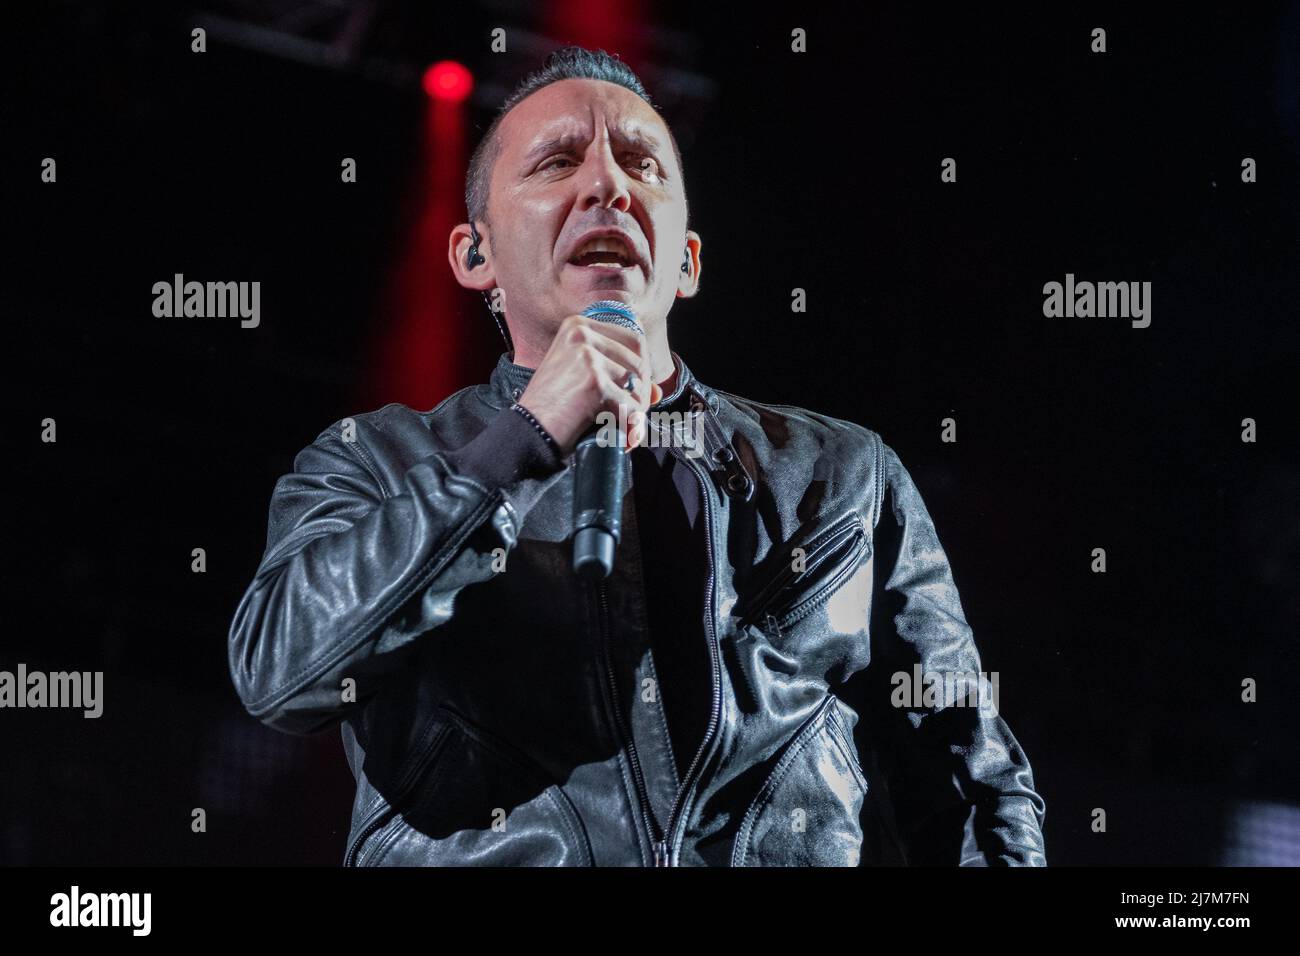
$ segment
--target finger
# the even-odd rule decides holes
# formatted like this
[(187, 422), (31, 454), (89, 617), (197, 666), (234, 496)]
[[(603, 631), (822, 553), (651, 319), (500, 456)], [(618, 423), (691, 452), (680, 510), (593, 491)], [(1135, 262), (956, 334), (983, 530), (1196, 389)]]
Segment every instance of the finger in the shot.
[[(640, 374), (640, 364), (626, 365), (602, 354), (602, 359), (605, 364), (600, 367), (602, 372), (608, 375), (615, 386), (626, 396), (630, 396), (642, 411), (646, 410), (652, 402), (652, 391), (657, 387), (648, 374)], [(628, 392), (626, 385), (630, 374), (636, 376), (635, 384), (632, 390)]]
[(646, 377), (641, 375), (642, 357), (638, 350), (613, 338), (599, 334), (600, 329), (591, 329), (583, 339), (589, 346), (608, 359), (617, 364), (622, 373), (616, 372), (610, 374), (621, 384), (626, 378), (627, 372), (635, 371), (643, 381)]
[(635, 389), (630, 393), (623, 385), (627, 375), (626, 370), (611, 360), (602, 357), (597, 379), (597, 386), (603, 400), (603, 409), (615, 413), (626, 425), (623, 435), (629, 446), (637, 445), (645, 432), (645, 414), (650, 402), (652, 385), (648, 386), (644, 380), (639, 380)]
[(616, 342), (622, 345), (635, 356), (635, 360), (629, 360), (628, 354), (617, 350), (606, 350), (606, 353), (622, 362), (629, 371), (635, 371), (640, 380), (654, 384), (650, 353), (644, 335), (615, 324), (601, 322), (582, 316), (577, 316), (590, 330), (598, 335), (601, 339), (593, 338), (593, 344), (599, 345), (600, 339)]
[[(557, 340), (565, 338), (574, 343), (591, 345), (602, 351), (619, 352), (619, 346), (634, 356), (639, 356), (644, 349), (644, 337), (614, 324), (601, 322), (585, 316), (575, 314), (567, 317), (562, 323)], [(628, 364), (634, 367), (635, 359), (628, 358)]]
[(645, 339), (643, 333), (641, 333), (612, 322), (603, 322), (587, 317), (579, 317), (587, 325), (604, 336), (615, 340), (629, 347), (639, 351)]

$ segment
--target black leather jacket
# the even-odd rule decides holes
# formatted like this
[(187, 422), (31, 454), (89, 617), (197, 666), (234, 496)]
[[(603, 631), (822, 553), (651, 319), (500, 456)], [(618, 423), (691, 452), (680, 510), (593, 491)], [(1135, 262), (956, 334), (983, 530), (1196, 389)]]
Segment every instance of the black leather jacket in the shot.
[(572, 458), (530, 463), (505, 483), (467, 474), (457, 453), (509, 409), (532, 373), (502, 357), (487, 383), (461, 390), (427, 413), (396, 404), (335, 423), (304, 449), (273, 491), (266, 553), (235, 614), (229, 634), (230, 674), (249, 713), (279, 730), (302, 735), (339, 724), (357, 787), (345, 865), (854, 865), (879, 862), (1044, 865), (1043, 806), (1025, 754), (1002, 718), (970, 706), (893, 706), (891, 675), (900, 672), (980, 672), (980, 661), (945, 556), (917, 489), (895, 453), (867, 428), (798, 408), (758, 403), (706, 387), (675, 354), (682, 389), (703, 421), (703, 456), (675, 448), (703, 484), (709, 555), (704, 618), (712, 670), (709, 728), (684, 779), (678, 779), (660, 702), (642, 690), (654, 679), (633, 509), (628, 502), (614, 574), (601, 586), (584, 585), (571, 572)]

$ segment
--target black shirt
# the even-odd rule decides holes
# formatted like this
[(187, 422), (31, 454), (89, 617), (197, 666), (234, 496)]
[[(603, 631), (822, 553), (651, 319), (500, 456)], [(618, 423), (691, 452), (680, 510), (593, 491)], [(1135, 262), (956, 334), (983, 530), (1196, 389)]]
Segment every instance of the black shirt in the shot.
[[(712, 680), (707, 634), (704, 628), (707, 573), (706, 523), (699, 479), (691, 466), (674, 456), (668, 448), (640, 446), (631, 451), (632, 481), (654, 664), (659, 680), (658, 690), (666, 715), (679, 776), (683, 778), (702, 742), (710, 715)], [(676, 402), (657, 405), (654, 410), (686, 410), (688, 398), (684, 393)]]

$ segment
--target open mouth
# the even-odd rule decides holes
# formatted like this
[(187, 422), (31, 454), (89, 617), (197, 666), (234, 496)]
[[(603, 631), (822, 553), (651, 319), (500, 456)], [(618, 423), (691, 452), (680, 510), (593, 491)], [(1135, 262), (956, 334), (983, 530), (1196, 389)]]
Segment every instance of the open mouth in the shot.
[(615, 236), (607, 236), (589, 240), (581, 245), (568, 260), (569, 265), (599, 270), (613, 270), (636, 269), (640, 264), (635, 254), (623, 239)]

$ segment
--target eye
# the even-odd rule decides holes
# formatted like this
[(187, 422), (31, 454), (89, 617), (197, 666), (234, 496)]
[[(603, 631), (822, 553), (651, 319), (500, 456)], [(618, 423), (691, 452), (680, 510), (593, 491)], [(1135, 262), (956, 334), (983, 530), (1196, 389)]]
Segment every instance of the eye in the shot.
[(557, 163), (562, 162), (571, 163), (571, 161), (568, 157), (562, 156), (555, 156), (545, 161), (539, 167), (539, 171), (544, 171), (550, 169)]
[(658, 181), (660, 176), (660, 171), (658, 163), (653, 157), (647, 156), (639, 156), (634, 159), (633, 166), (640, 175), (643, 181), (651, 182)]

